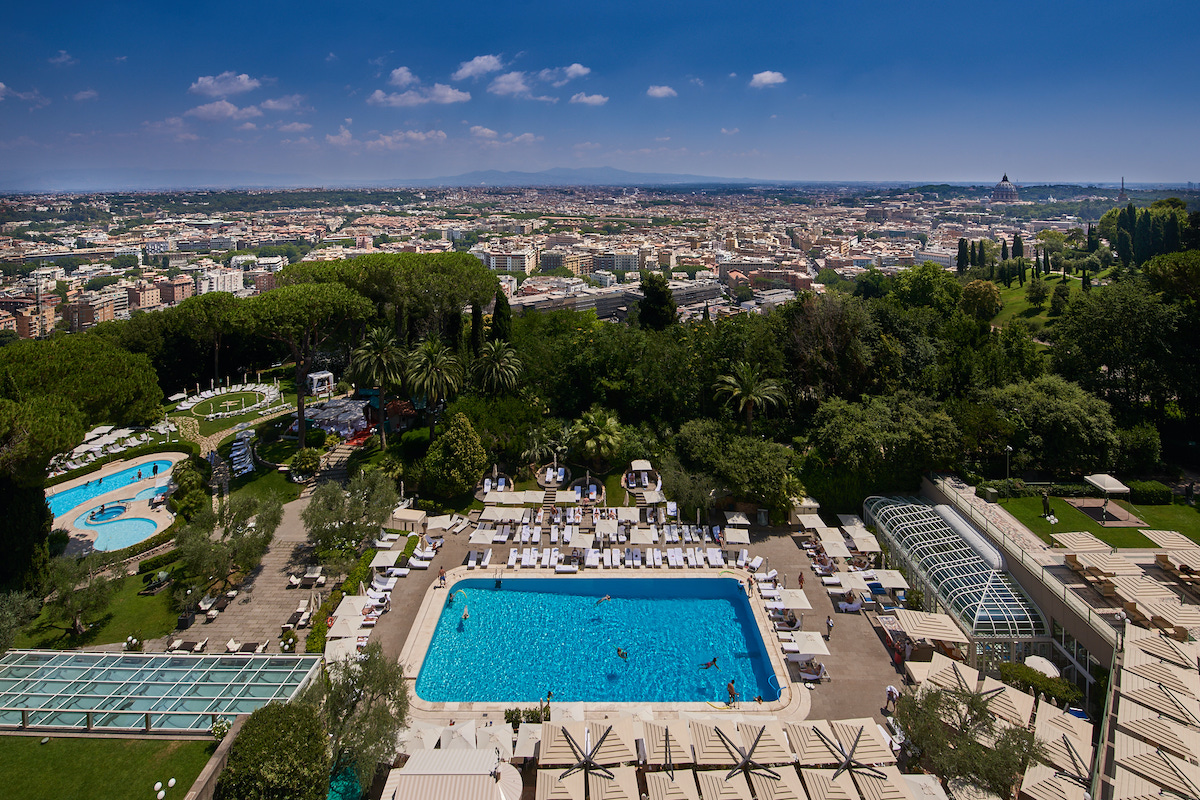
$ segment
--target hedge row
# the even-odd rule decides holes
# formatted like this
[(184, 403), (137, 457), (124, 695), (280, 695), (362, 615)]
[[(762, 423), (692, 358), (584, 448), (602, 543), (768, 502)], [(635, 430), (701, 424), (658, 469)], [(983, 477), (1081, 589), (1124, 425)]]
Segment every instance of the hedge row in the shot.
[[(1005, 481), (985, 481), (975, 487), (976, 496), (985, 497), (985, 489), (995, 489), (1001, 496), (1022, 497), (1036, 497), (1046, 490), (1051, 496), (1065, 498), (1096, 498), (1105, 496), (1104, 492), (1091, 484), (1065, 483), (1053, 483), (1046, 485), (1028, 485), (1018, 479), (1013, 479), (1007, 482), (1007, 490)], [(1157, 481), (1130, 481), (1126, 484), (1130, 490), (1128, 500), (1135, 505), (1170, 505), (1173, 501), (1173, 493), (1169, 487)]]
[(1173, 501), (1173, 492), (1169, 487), (1157, 481), (1131, 481), (1127, 483), (1130, 490), (1129, 498), (1131, 503), (1146, 505), (1170, 505)]
[(149, 444), (129, 449), (121, 453), (112, 454), (96, 460), (81, 468), (52, 478), (47, 478), (44, 485), (48, 488), (62, 483), (97, 471), (107, 464), (117, 460), (126, 460), (156, 453), (173, 452), (183, 452), (199, 456), (199, 446), (189, 441), (180, 441), (167, 443)]
[(172, 549), (156, 556), (151, 557), (142, 561), (139, 565), (138, 570), (138, 574), (142, 574), (156, 571), (177, 561), (180, 557), (180, 553), (178, 549)]
[(371, 562), (376, 554), (375, 550), (369, 548), (347, 575), (340, 588), (333, 590), (313, 616), (310, 630), (306, 637), (306, 653), (323, 653), (328, 631), (327, 620), (334, 612), (344, 596), (356, 592), (359, 582), (366, 582), (372, 573)]

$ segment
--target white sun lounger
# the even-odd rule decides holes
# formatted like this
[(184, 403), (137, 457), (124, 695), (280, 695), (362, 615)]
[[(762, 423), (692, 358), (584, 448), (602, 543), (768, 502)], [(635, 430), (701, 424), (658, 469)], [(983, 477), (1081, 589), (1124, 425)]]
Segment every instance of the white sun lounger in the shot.
[(738, 568), (746, 568), (749, 560), (749, 554), (747, 549), (741, 549), (738, 555), (736, 564)]
[(430, 567), (431, 561), (416, 559), (410, 559), (407, 566), (412, 569), (427, 569)]
[(490, 547), (488, 550), (484, 551), (483, 556), (479, 564), (479, 568), (482, 569), (486, 568), (489, 566), (492, 555), (492, 550)]
[(638, 548), (633, 548), (634, 567), (641, 568), (643, 565), (642, 549)]
[(600, 555), (599, 551), (593, 548), (588, 548), (585, 553), (585, 568), (600, 568)]
[(683, 570), (687, 566), (684, 553), (684, 549), (681, 547), (677, 547), (673, 549), (675, 561), (674, 566)]
[(408, 567), (391, 567), (386, 569), (384, 574), (388, 577), (394, 577), (398, 578), (403, 577), (407, 577), (410, 571)]
[(695, 548), (689, 547), (686, 551), (686, 562), (688, 567), (695, 568), (697, 565), (696, 561)]
[(616, 548), (611, 548), (613, 565), (616, 569), (626, 565), (622, 558), (622, 551)]
[(510, 553), (507, 565), (508, 568), (517, 568), (519, 552), (516, 548), (510, 548)]
[(708, 548), (706, 553), (708, 562), (712, 567), (721, 567), (725, 566), (725, 562), (723, 552), (718, 548)]
[(471, 550), (468, 555), (467, 565), (467, 569), (472, 570), (476, 568), (478, 555), (477, 551)]
[(605, 568), (612, 568), (612, 555), (610, 549), (603, 549), (602, 554), (603, 564)]
[(540, 566), (543, 568), (547, 568), (551, 566), (551, 548), (543, 548), (541, 555), (541, 562)]
[(484, 493), (485, 495), (491, 491), (492, 485), (492, 478), (486, 478), (484, 482)]
[(765, 562), (764, 557), (760, 555), (755, 557), (747, 564), (746, 568), (751, 572), (756, 572), (762, 567)]
[(523, 548), (521, 563), (522, 568), (532, 568), (536, 567), (536, 551), (531, 548)]
[(770, 581), (774, 581), (778, 576), (778, 571), (772, 568), (768, 573), (762, 574), (755, 574), (754, 579), (759, 582)]
[(557, 545), (559, 541), (559, 528), (557, 524), (552, 524), (550, 531), (550, 540), (551, 544)]
[(764, 599), (773, 600), (782, 600), (781, 590), (777, 589), (760, 589), (760, 594)]
[(384, 578), (376, 577), (372, 582), (371, 586), (378, 591), (387, 592), (391, 591), (395, 586), (398, 578), (392, 577)]
[(663, 564), (663, 556), (661, 550), (658, 548), (654, 548), (653, 552), (654, 564), (655, 568), (662, 568)]

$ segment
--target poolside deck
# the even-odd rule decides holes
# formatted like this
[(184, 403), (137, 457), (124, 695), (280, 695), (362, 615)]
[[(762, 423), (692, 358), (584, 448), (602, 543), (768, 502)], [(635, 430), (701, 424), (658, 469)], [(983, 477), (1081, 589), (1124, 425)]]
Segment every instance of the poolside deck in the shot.
[[(767, 628), (763, 636), (780, 676), (789, 676), (785, 688), (786, 702), (775, 704), (742, 703), (727, 711), (705, 704), (585, 703), (557, 704), (554, 712), (580, 719), (599, 719), (618, 712), (650, 716), (676, 716), (682, 711), (718, 714), (767, 715), (786, 721), (819, 718), (871, 717), (882, 723), (886, 686), (900, 682), (872, 613), (836, 614), (828, 593), (814, 583), (809, 561), (789, 529), (756, 530), (752, 538), (750, 553), (765, 556), (790, 587), (797, 587), (797, 575), (805, 573), (808, 599), (814, 608), (804, 614), (804, 630), (824, 630), (825, 617), (832, 614), (836, 625), (829, 645), (830, 655), (821, 657), (833, 679), (807, 690), (783, 662), (774, 636)], [(415, 626), (428, 626), (422, 639), (428, 643), (444, 591), (436, 588), (439, 566), (447, 568), (447, 585), (462, 577), (490, 577), (495, 570), (465, 570), (469, 532), (449, 535), (430, 570), (414, 571), (396, 584), (391, 596), (392, 610), (378, 621), (370, 640), (382, 644), (385, 655), (405, 662), (409, 680), (415, 682), (423, 651), (408, 642)], [(474, 718), (482, 722), (502, 716), (502, 710), (471, 704), (427, 704), (412, 693), (410, 710), (414, 719), (435, 723)], [(693, 577), (719, 574), (719, 569), (657, 570), (645, 569), (587, 570), (577, 575), (590, 578), (617, 577)], [(507, 576), (534, 577), (554, 574), (549, 570), (502, 570)], [(762, 625), (766, 625), (761, 600), (752, 601)], [(557, 579), (570, 580), (578, 576), (561, 574)], [(432, 605), (434, 614), (421, 613)], [(509, 703), (504, 706), (534, 705)]]
[[(53, 529), (65, 529), (70, 537), (65, 554), (79, 556), (92, 551), (99, 532), (93, 528), (78, 526), (74, 523), (82, 513), (88, 509), (104, 504), (110, 505), (128, 498), (155, 484), (148, 465), (145, 478), (140, 482), (114, 489), (86, 501), (53, 519)], [(128, 460), (118, 460), (109, 463), (99, 470), (51, 487), (50, 494), (56, 494), (138, 466), (156, 461), (170, 461), (172, 466), (189, 456), (181, 451), (149, 454)], [(156, 526), (153, 535), (169, 527), (174, 522), (174, 515), (163, 506), (151, 509), (149, 500), (136, 500), (128, 504), (124, 518), (138, 517), (151, 520)]]

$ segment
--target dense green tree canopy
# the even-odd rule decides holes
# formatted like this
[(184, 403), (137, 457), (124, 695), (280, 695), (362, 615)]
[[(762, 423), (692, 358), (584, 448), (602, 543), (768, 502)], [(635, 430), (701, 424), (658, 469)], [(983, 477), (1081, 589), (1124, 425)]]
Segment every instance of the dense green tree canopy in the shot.
[(327, 746), (327, 736), (318, 710), (311, 704), (274, 702), (254, 711), (244, 723), (230, 750), (228, 761), (218, 780), (215, 796), (218, 800), (323, 800), (328, 796), (330, 759)]

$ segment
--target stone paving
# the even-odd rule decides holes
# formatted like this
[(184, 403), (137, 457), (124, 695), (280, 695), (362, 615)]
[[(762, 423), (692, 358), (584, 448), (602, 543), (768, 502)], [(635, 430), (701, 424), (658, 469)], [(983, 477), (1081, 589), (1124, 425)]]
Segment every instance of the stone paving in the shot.
[[(269, 642), (267, 652), (278, 652), (282, 626), (303, 600), (316, 598), (316, 591), (288, 588), (288, 575), (302, 570), (302, 549), (308, 541), (299, 515), (309, 501), (305, 498), (284, 505), (283, 519), (260, 567), (243, 586), (232, 603), (210, 623), (200, 614), (189, 629), (147, 643), (147, 650), (164, 651), (175, 638), (194, 641), (208, 639), (207, 652), (224, 652), (229, 638), (241, 644), (248, 642)], [(304, 630), (300, 630), (297, 652), (303, 652)]]

